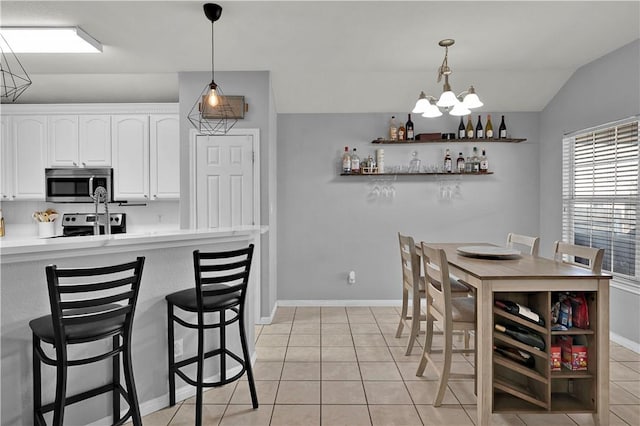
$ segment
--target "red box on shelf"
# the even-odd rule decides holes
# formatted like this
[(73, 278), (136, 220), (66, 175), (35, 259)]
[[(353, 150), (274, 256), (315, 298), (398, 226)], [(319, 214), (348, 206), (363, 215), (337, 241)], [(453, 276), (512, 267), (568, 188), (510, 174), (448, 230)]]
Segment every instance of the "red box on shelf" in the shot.
[(573, 371), (586, 370), (588, 365), (587, 352), (587, 344), (585, 336), (561, 336), (559, 341), (562, 352), (562, 364), (568, 369)]
[(557, 345), (552, 345), (550, 349), (550, 363), (551, 371), (561, 371), (561, 347)]

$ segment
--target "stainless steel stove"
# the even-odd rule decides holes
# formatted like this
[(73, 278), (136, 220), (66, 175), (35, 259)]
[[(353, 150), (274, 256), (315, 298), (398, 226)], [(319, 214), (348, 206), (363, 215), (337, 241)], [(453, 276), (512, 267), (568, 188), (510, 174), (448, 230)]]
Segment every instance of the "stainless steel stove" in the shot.
[[(62, 236), (79, 236), (94, 235), (94, 228), (93, 228), (96, 217), (95, 213), (68, 213), (63, 215), (62, 222), (63, 233)], [(122, 213), (110, 213), (111, 233), (114, 234), (126, 233), (126, 214)], [(98, 214), (100, 222), (104, 222), (106, 214), (102, 213)], [(100, 225), (100, 234), (105, 234), (104, 225)]]

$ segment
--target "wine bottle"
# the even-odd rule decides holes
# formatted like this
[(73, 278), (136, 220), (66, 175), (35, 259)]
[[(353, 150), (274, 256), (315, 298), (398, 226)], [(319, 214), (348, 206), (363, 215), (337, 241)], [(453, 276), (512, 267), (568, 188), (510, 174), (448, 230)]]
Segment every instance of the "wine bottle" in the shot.
[(446, 149), (444, 160), (444, 171), (448, 173), (451, 173), (452, 171), (452, 160), (449, 149)]
[(543, 327), (544, 327), (545, 323), (544, 319), (538, 314), (534, 312), (528, 307), (514, 302), (509, 300), (495, 300), (495, 305), (500, 308), (510, 313), (534, 323)]
[(408, 114), (408, 119), (405, 125), (406, 131), (406, 139), (409, 140), (414, 140), (414, 125), (411, 119), (411, 114)]
[(460, 122), (458, 130), (458, 139), (464, 139), (466, 136), (466, 131), (465, 126), (463, 121), (463, 117), (461, 115), (460, 120)]
[(457, 159), (456, 168), (458, 173), (464, 173), (465, 171), (465, 159), (461, 151)]
[(359, 157), (356, 153), (356, 148), (354, 147), (352, 151), (351, 158), (351, 172), (359, 174), (360, 172), (360, 161)]
[(487, 173), (489, 165), (488, 166), (488, 161), (485, 150), (482, 150), (482, 154), (480, 158), (480, 164), (479, 168), (481, 173)]
[(494, 346), (494, 351), (507, 358), (514, 361), (531, 368), (535, 368), (535, 360), (533, 356), (529, 353), (512, 347), (504, 346)]
[(504, 118), (504, 115), (502, 115), (501, 123), (499, 127), (499, 137), (500, 139), (504, 139), (507, 138), (507, 131)]
[(403, 141), (406, 140), (406, 129), (404, 125), (402, 124), (401, 123), (398, 129), (398, 139), (399, 141)]
[(484, 132), (481, 120), (481, 116), (479, 114), (478, 119), (478, 120), (475, 131), (475, 138), (479, 139), (483, 139), (484, 137)]
[(350, 157), (348, 146), (345, 146), (344, 151), (342, 158), (342, 172), (345, 173), (351, 173), (351, 155)]
[(485, 129), (485, 134), (487, 139), (492, 139), (494, 135), (493, 132), (493, 128), (490, 114), (488, 114), (487, 119), (487, 121)]
[(543, 338), (539, 335), (531, 331), (526, 328), (515, 325), (508, 325), (495, 324), (495, 329), (498, 331), (503, 333), (524, 344), (532, 347), (538, 350), (544, 351), (545, 345)]
[(398, 139), (398, 127), (395, 118), (395, 116), (392, 116), (389, 126), (389, 134), (390, 140), (394, 140), (394, 141)]
[(471, 121), (471, 117), (469, 114), (466, 129), (467, 138), (471, 139), (472, 138), (474, 137), (474, 131), (473, 126)]

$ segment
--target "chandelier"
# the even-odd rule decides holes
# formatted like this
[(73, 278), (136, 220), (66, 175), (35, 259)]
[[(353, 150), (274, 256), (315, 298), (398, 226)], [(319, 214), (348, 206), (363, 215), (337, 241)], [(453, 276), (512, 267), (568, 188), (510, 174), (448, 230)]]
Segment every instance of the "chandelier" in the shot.
[(234, 111), (219, 85), (215, 83), (214, 76), (214, 22), (220, 18), (222, 11), (222, 7), (217, 4), (212, 3), (208, 3), (203, 6), (205, 15), (211, 22), (211, 82), (206, 85), (190, 111), (188, 118), (192, 125), (199, 130), (201, 134), (212, 135), (225, 135), (236, 124), (237, 120), (234, 115)]
[(448, 48), (454, 44), (456, 40), (450, 39), (443, 39), (438, 44), (445, 49), (445, 56), (441, 66), (439, 68), (437, 82), (440, 83), (444, 75), (444, 81), (443, 92), (437, 101), (435, 97), (427, 95), (422, 90), (412, 112), (418, 114), (422, 114), (423, 117), (432, 118), (442, 116), (441, 108), (455, 116), (463, 116), (471, 113), (471, 109), (483, 106), (473, 86), (457, 95), (453, 92), (449, 83), (449, 75), (453, 73), (448, 64)]

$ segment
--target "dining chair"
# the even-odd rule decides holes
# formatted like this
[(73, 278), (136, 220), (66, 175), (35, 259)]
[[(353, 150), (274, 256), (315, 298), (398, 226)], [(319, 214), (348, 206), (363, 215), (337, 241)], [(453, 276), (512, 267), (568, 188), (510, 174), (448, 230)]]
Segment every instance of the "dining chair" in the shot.
[[(421, 273), (421, 264), (419, 255), (413, 238), (398, 233), (401, 259), (402, 277), (402, 306), (400, 319), (395, 337), (400, 339), (405, 325), (409, 328), (410, 331), (405, 355), (410, 355), (420, 333), (420, 322), (425, 320), (426, 316), (421, 313), (421, 302), (425, 294), (425, 280)], [(469, 295), (471, 289), (459, 281), (453, 275), (450, 279), (450, 286), (456, 298)], [(468, 347), (469, 336), (465, 333), (465, 345)], [(411, 311), (409, 315), (409, 300), (411, 297)], [(440, 285), (435, 282), (434, 285)]]
[[(52, 425), (63, 426), (65, 407), (104, 393), (112, 393), (111, 404), (113, 423), (120, 425), (130, 418), (134, 426), (142, 425), (132, 367), (131, 344), (133, 321), (145, 257), (138, 257), (136, 261), (118, 265), (89, 268), (58, 268), (55, 264), (45, 267), (46, 272), (51, 314), (30, 321), (33, 339), (33, 425), (45, 425), (44, 413), (53, 411)], [(111, 358), (112, 374), (109, 383), (67, 396), (68, 367), (88, 365)], [(42, 363), (55, 367), (56, 371), (55, 402), (42, 405)], [(90, 356), (82, 358), (75, 356), (69, 357), (69, 352), (77, 355), (77, 351), (69, 351), (69, 345), (81, 345), (101, 341), (101, 350), (92, 350)], [(55, 358), (50, 357), (42, 348), (42, 341), (55, 347)], [(128, 411), (122, 416), (120, 409), (121, 396), (128, 405)], [(121, 384), (120, 361), (122, 362), (126, 390)], [(111, 339), (111, 347), (105, 344), (107, 339)], [(76, 378), (82, 383), (84, 375)], [(77, 389), (78, 385), (74, 383), (73, 388)]]
[(529, 254), (533, 256), (538, 256), (540, 237), (534, 237), (513, 233), (508, 233), (507, 238), (507, 242), (506, 244), (508, 248), (526, 247), (529, 251)]
[[(422, 376), (429, 361), (435, 367), (439, 377), (438, 390), (435, 396), (433, 404), (436, 407), (440, 406), (450, 378), (463, 379), (475, 379), (475, 373), (451, 373), (452, 355), (456, 353), (471, 354), (476, 350), (467, 348), (459, 349), (453, 348), (453, 330), (469, 332), (475, 330), (475, 297), (453, 297), (451, 289), (447, 259), (444, 250), (431, 247), (422, 241), (422, 258), (425, 274), (427, 278), (426, 296), (427, 304), (427, 329), (421, 359), (415, 376)], [(433, 350), (433, 328), (435, 320), (439, 321), (443, 334), (443, 348), (438, 350)], [(444, 357), (442, 367), (439, 372), (431, 356), (435, 353), (443, 353)]]
[(560, 261), (581, 267), (589, 269), (594, 273), (599, 274), (601, 273), (604, 254), (604, 249), (600, 248), (595, 248), (567, 243), (560, 241), (555, 241), (553, 247), (554, 259)]

